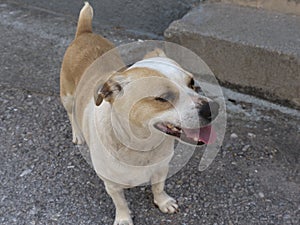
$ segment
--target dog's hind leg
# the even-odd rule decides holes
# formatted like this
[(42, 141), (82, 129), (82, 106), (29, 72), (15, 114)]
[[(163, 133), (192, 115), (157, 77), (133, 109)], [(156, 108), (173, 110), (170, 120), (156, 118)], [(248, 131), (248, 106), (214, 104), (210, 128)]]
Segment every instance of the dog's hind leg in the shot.
[(73, 109), (74, 99), (73, 95), (68, 94), (64, 96), (61, 96), (62, 103), (66, 110), (71, 124), (72, 130), (72, 139), (73, 143), (78, 144), (82, 144), (84, 143), (84, 139), (81, 134), (81, 133), (74, 120), (73, 115)]
[(178, 206), (176, 200), (168, 195), (164, 190), (165, 182), (168, 172), (168, 168), (163, 168), (158, 171), (152, 175), (151, 181), (152, 185), (152, 190), (154, 198), (154, 202), (159, 208), (162, 212), (167, 213), (173, 213), (177, 212), (178, 208)]

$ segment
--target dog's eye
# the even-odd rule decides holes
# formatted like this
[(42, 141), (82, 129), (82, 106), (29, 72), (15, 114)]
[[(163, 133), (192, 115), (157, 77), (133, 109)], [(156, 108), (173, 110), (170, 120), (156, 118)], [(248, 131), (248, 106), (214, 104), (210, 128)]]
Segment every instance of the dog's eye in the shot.
[(162, 97), (155, 97), (155, 100), (161, 102), (167, 102), (168, 100)]
[(168, 102), (173, 101), (176, 97), (174, 93), (170, 91), (168, 92), (167, 92), (158, 97), (155, 97), (156, 102), (157, 101), (164, 102)]

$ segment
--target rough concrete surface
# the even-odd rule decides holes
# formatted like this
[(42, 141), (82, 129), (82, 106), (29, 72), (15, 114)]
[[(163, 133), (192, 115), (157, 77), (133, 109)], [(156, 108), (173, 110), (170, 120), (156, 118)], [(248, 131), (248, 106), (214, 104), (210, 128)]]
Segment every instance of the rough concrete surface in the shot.
[[(89, 0), (90, 4), (95, 8), (95, 21), (98, 21), (100, 24), (114, 26), (133, 30), (139, 33), (144, 32), (156, 34), (162, 34), (163, 32), (172, 21), (180, 18), (194, 6), (198, 4), (201, 0), (150, 0), (106, 0)], [(17, 2), (31, 6), (49, 10), (64, 14), (75, 15), (79, 12), (77, 9), (81, 7), (84, 1), (82, 0), (78, 1), (68, 0), (59, 1), (37, 0), (14, 0), (12, 1)]]
[[(75, 23), (69, 17), (12, 4), (7, 1), (0, 1), (0, 40), (1, 44), (0, 69), (0, 223), (4, 225), (53, 224), (65, 225), (70, 224), (113, 224), (114, 208), (112, 201), (106, 193), (103, 184), (92, 169), (84, 160), (79, 151), (71, 142), (71, 129), (65, 112), (60, 102), (58, 92), (59, 69), (63, 54), (75, 31)], [(177, 174), (168, 180), (166, 187), (169, 193), (178, 199), (180, 211), (172, 216), (163, 214), (153, 205), (150, 187), (139, 187), (126, 191), (126, 196), (133, 214), (135, 224), (172, 224), (176, 225), (223, 224), (300, 224), (300, 188), (299, 163), (300, 115), (299, 111), (280, 106), (224, 89), (228, 113), (228, 123), (226, 137), (222, 148), (212, 165), (206, 171), (199, 173), (198, 166), (203, 149), (199, 148), (186, 166)], [(141, 37), (132, 37), (125, 33), (96, 26), (96, 30), (102, 33), (117, 44), (130, 41)]]
[(173, 22), (165, 32), (166, 39), (180, 44), (196, 52), (210, 67), (219, 80), (224, 83), (233, 85), (241, 90), (259, 95), (265, 98), (284, 103), (289, 103), (295, 107), (300, 107), (300, 17), (276, 13), (267, 11), (227, 4), (219, 3), (212, 4), (203, 4), (199, 7), (194, 9), (180, 20)]

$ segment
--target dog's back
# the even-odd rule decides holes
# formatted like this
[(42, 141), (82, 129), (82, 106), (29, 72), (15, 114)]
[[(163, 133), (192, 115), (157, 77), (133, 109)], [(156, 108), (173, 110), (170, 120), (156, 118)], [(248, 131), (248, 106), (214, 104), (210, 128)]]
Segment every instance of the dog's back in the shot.
[(92, 28), (93, 10), (91, 6), (86, 1), (85, 5), (80, 12), (75, 38), (68, 48), (64, 56), (60, 74), (60, 94), (62, 103), (67, 112), (72, 126), (73, 142), (77, 144), (82, 144), (84, 141), (80, 134), (80, 132), (73, 120), (73, 115), (74, 97), (77, 86), (82, 76), (88, 67), (98, 58), (106, 52), (114, 48), (114, 45), (106, 39), (100, 36), (93, 33)]
[(97, 58), (114, 47), (114, 45), (106, 39), (97, 34), (92, 33), (92, 28), (93, 10), (91, 6), (86, 1), (85, 5), (80, 12), (75, 38), (68, 48), (65, 54), (62, 65), (60, 77), (60, 87), (61, 97), (69, 95), (74, 95), (75, 90), (78, 83), (86, 68), (90, 66)]

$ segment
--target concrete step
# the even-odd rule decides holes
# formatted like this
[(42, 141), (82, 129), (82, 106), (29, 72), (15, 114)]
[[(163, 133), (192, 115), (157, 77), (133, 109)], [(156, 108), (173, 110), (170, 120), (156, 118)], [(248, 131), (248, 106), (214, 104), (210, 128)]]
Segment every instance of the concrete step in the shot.
[(253, 94), (266, 99), (289, 105), (293, 107), (300, 108), (300, 17), (252, 8), (222, 3), (206, 3), (194, 9), (181, 19), (173, 22), (164, 33), (166, 40), (178, 43), (192, 50), (196, 53), (207, 63), (221, 83), (230, 87), (234, 87), (243, 92)]
[(245, 6), (247, 6), (259, 8), (263, 8), (269, 10), (285, 13), (291, 14), (300, 15), (300, 0), (267, 0), (269, 1), (263, 0), (220, 0), (223, 2), (231, 3), (240, 5)]

